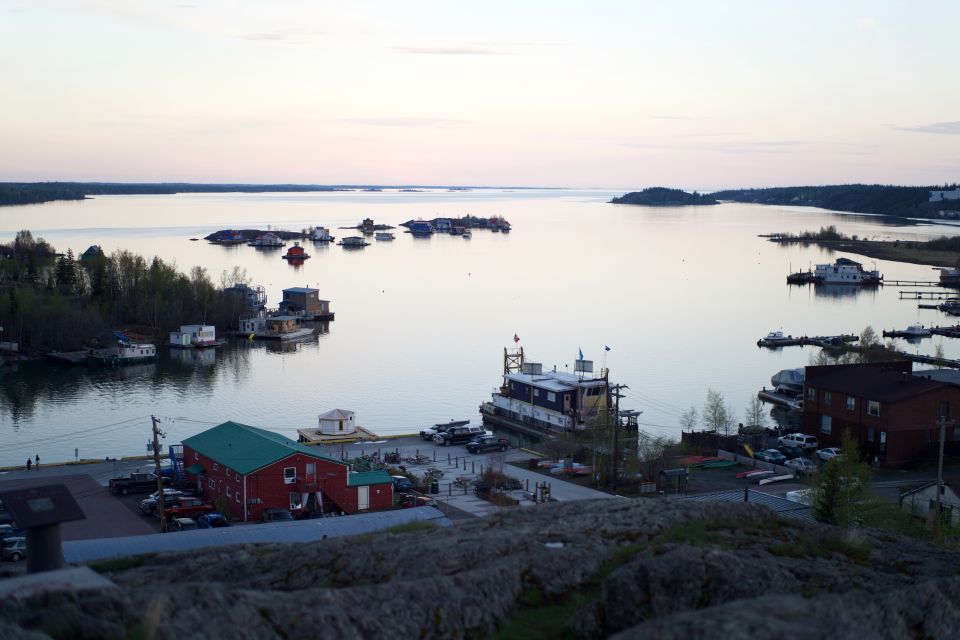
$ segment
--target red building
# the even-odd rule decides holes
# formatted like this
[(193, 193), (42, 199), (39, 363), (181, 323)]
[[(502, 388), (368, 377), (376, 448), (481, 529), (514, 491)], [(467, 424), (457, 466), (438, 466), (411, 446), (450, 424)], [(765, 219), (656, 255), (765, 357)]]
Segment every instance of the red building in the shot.
[(315, 449), (295, 442), (279, 434), (234, 422), (226, 422), (183, 441), (185, 474), (213, 504), (227, 507), (234, 519), (245, 521), (260, 521), (264, 509), (287, 509), (294, 513), (339, 510), (349, 514), (392, 507), (392, 478), (384, 471), (353, 473), (347, 464), (319, 453)]
[(912, 374), (912, 364), (909, 360), (883, 363), (821, 366), (810, 366), (805, 369), (803, 412), (803, 432), (818, 437), (820, 447), (840, 446), (843, 431), (850, 430), (866, 458), (887, 467), (903, 467), (935, 452), (939, 439), (939, 422), (941, 415), (947, 419), (946, 438), (948, 442), (960, 440), (960, 429), (957, 422), (949, 419), (952, 404), (955, 412), (960, 410), (960, 387), (943, 382)]

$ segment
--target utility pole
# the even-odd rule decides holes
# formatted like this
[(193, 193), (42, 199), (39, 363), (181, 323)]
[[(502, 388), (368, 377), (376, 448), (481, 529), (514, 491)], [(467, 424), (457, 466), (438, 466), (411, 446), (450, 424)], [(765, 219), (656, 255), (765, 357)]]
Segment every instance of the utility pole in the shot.
[(162, 435), (159, 427), (159, 421), (156, 417), (151, 415), (153, 439), (153, 448), (155, 467), (155, 473), (157, 478), (158, 492), (158, 506), (160, 517), (160, 526), (161, 532), (167, 532), (167, 525), (165, 513), (165, 501), (163, 481), (161, 470), (159, 437)]
[(615, 399), (613, 434), (613, 444), (612, 459), (613, 463), (612, 470), (612, 489), (616, 490), (618, 471), (617, 467), (618, 465), (619, 451), (618, 434), (620, 426), (619, 399), (624, 396), (620, 392), (621, 389), (630, 388), (626, 385), (617, 384), (612, 387), (612, 393)]
[(941, 512), (941, 504), (943, 488), (943, 468), (945, 429), (947, 418), (942, 409), (939, 419), (939, 450), (938, 461), (937, 488), (934, 519), (933, 524), (933, 531), (935, 540), (939, 539)]

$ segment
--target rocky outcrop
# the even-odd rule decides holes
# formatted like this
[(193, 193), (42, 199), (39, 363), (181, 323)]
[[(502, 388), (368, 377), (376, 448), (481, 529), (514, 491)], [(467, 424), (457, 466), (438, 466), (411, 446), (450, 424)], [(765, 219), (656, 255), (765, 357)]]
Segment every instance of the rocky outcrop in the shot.
[(309, 545), (248, 546), (116, 561), (96, 567), (121, 588), (95, 591), (53, 593), (0, 604), (0, 636), (11, 637), (122, 638), (126, 637), (337, 638), (478, 638), (502, 633), (512, 637), (734, 638), (756, 634), (768, 638), (858, 638), (947, 637), (960, 626), (958, 553), (875, 531), (862, 531), (853, 536), (835, 528), (784, 521), (762, 507), (748, 504), (685, 503), (656, 500), (605, 500), (545, 505), (470, 521), (451, 528), (370, 534)]

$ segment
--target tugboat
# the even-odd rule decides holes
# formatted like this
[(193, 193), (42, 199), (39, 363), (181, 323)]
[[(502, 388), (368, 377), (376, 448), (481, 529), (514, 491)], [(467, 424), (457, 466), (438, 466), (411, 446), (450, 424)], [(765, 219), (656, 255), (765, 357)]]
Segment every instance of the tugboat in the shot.
[(300, 245), (298, 241), (293, 243), (295, 244), (286, 251), (288, 252), (281, 257), (291, 263), (302, 263), (302, 261), (311, 257)]

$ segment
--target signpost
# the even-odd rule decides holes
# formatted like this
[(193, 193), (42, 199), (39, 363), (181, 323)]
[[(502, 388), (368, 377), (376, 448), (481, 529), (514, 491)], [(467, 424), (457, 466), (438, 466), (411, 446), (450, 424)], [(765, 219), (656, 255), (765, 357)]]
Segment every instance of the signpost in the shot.
[(55, 484), (0, 492), (0, 498), (19, 527), (26, 529), (27, 551), (27, 572), (34, 573), (59, 569), (64, 565), (61, 542), (60, 523), (84, 519), (85, 515), (65, 485)]

